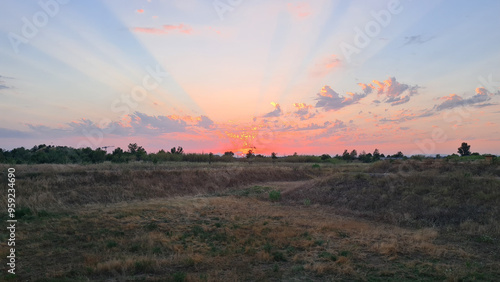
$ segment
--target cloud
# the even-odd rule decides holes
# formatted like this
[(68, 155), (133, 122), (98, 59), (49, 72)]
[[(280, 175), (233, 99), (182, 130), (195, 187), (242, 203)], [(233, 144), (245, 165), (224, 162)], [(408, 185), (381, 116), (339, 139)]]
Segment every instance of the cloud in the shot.
[(378, 95), (382, 97), (381, 101), (377, 99), (372, 102), (378, 104), (383, 102), (391, 104), (393, 106), (400, 105), (409, 102), (411, 96), (418, 94), (418, 89), (422, 87), (415, 85), (411, 85), (400, 83), (397, 81), (395, 77), (389, 77), (386, 81), (381, 81), (373, 80), (372, 83), (367, 84), (363, 83), (357, 83), (362, 89), (362, 93), (357, 93), (347, 92), (345, 98), (333, 90), (328, 86), (323, 87), (321, 91), (317, 94), (316, 101), (317, 99), (316, 107), (318, 108), (322, 107), (326, 110), (337, 110), (352, 104), (356, 104), (359, 100), (376, 91)]
[(367, 95), (373, 92), (373, 88), (374, 90), (375, 88), (374, 86), (370, 84), (358, 83), (358, 85), (362, 88), (363, 92)]
[(492, 99), (488, 96), (494, 95), (484, 88), (480, 87), (476, 89), (476, 95), (466, 99), (464, 99), (460, 96), (455, 94), (451, 94), (447, 96), (442, 97), (439, 99), (444, 101), (440, 104), (435, 106), (437, 111), (459, 107), (467, 106), (482, 107), (493, 105), (496, 104), (483, 103)]
[(407, 109), (403, 109), (399, 111), (394, 115), (388, 118), (383, 118), (379, 120), (379, 122), (384, 123), (392, 122), (397, 123), (399, 123), (412, 120), (419, 118), (427, 117), (435, 115), (435, 112), (432, 110), (421, 110), (416, 113), (415, 113), (411, 110)]
[(167, 34), (175, 32), (186, 34), (192, 34), (193, 29), (189, 26), (184, 24), (180, 24), (176, 25), (164, 25), (160, 28), (140, 27), (135, 27), (131, 29), (135, 32), (143, 33), (156, 34)]
[(282, 111), (280, 105), (276, 103), (272, 102), (271, 101), (271, 106), (272, 104), (275, 108), (274, 110), (264, 115), (263, 117), (278, 117), (282, 115)]
[(182, 117), (174, 115), (167, 116), (165, 115), (154, 116), (139, 112), (135, 112), (132, 114), (126, 115), (119, 121), (113, 121), (107, 124), (99, 125), (88, 119), (82, 119), (66, 123), (66, 127), (50, 127), (43, 125), (38, 125), (26, 124), (34, 133), (42, 135), (48, 135), (56, 137), (69, 136), (90, 136), (108, 134), (118, 136), (131, 136), (138, 135), (157, 136), (168, 133), (174, 133), (185, 132), (198, 127), (208, 129), (212, 127), (214, 123), (208, 116), (193, 117), (189, 116)]
[(405, 42), (403, 46), (412, 45), (419, 45), (434, 39), (434, 36), (425, 37), (421, 35), (413, 35), (415, 36), (411, 36), (405, 37)]
[(289, 3), (287, 5), (288, 11), (294, 16), (298, 18), (303, 19), (311, 15), (311, 8), (308, 2), (302, 2), (297, 4)]
[(308, 105), (304, 103), (294, 103), (293, 106), (294, 106), (296, 110), (293, 113), (294, 115), (298, 117), (302, 120), (306, 120), (314, 117), (316, 114), (315, 112), (311, 112), (315, 109), (314, 108), (312, 105)]
[(331, 123), (333, 122), (327, 121), (322, 125), (319, 125), (315, 123), (312, 123), (304, 127), (298, 127), (293, 129), (293, 131), (297, 131), (312, 130), (323, 129), (328, 127), (333, 124)]
[(311, 75), (316, 76), (323, 76), (329, 73), (341, 63), (341, 61), (336, 55), (332, 55), (325, 58), (323, 58), (317, 63), (316, 63), (311, 71)]
[(8, 129), (4, 128), (0, 128), (0, 136), (3, 138), (27, 138), (32, 137), (32, 133), (31, 135), (30, 133), (17, 130)]
[(130, 124), (133, 128), (135, 133), (155, 134), (159, 134), (175, 132), (182, 132), (186, 131), (187, 122), (181, 119), (175, 119), (175, 117), (169, 116), (150, 116), (146, 114), (138, 112), (136, 112), (130, 116), (131, 120)]
[(313, 137), (310, 138), (313, 139), (326, 137), (330, 137), (336, 134), (337, 132), (346, 130), (347, 129), (347, 125), (342, 121), (337, 119), (333, 122), (329, 122), (328, 127), (324, 131), (317, 135)]
[(144, 13), (144, 10), (142, 9), (137, 9), (136, 12), (139, 13)]
[(405, 96), (403, 97), (392, 97), (387, 99), (386, 101), (387, 103), (391, 103), (392, 106), (403, 104), (409, 102), (410, 98), (409, 96)]
[(414, 112), (408, 109), (403, 109), (393, 116), (380, 119), (379, 122), (383, 123), (392, 122), (399, 123), (416, 119), (421, 118), (437, 115), (439, 111), (452, 109), (458, 107), (462, 107), (469, 106), (479, 108), (498, 105), (494, 103), (486, 103), (496, 94), (489, 92), (486, 88), (480, 87), (475, 90), (476, 94), (471, 97), (466, 99), (456, 94), (452, 94), (439, 98), (442, 102), (430, 109), (425, 109)]
[(330, 88), (330, 86), (324, 86), (318, 94), (316, 98), (317, 102), (315, 106), (317, 108), (322, 108), (327, 111), (334, 110), (338, 110), (349, 105), (356, 103), (367, 95), (366, 93), (355, 93), (347, 92), (347, 96), (344, 97)]
[(214, 123), (209, 117), (202, 115), (198, 120), (197, 126), (203, 127), (203, 128), (207, 129), (211, 128), (214, 124)]
[(12, 79), (11, 77), (7, 77), (0, 75), (0, 90), (5, 89), (10, 89), (11, 87), (6, 85), (3, 79)]
[(381, 81), (373, 80), (372, 84), (363, 85), (365, 89), (371, 88), (377, 90), (379, 96), (385, 97), (385, 101), (384, 99), (383, 102), (391, 104), (393, 106), (403, 104), (409, 102), (411, 96), (418, 94), (418, 91), (421, 87), (417, 85), (412, 86), (407, 84), (403, 84), (398, 82), (395, 77), (389, 77), (386, 81)]

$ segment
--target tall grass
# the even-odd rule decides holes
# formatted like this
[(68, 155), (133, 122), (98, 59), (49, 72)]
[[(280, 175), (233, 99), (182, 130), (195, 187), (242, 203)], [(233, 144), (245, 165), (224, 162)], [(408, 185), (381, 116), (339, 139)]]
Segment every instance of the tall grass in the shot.
[[(199, 165), (193, 164), (179, 166), (166, 164), (157, 166), (152, 164), (132, 163), (128, 164), (101, 164), (85, 166), (77, 165), (16, 165), (16, 186), (17, 190), (16, 201), (18, 206), (26, 207), (35, 212), (42, 210), (55, 210), (68, 209), (75, 205), (115, 203), (125, 201), (136, 201), (148, 199), (223, 192), (228, 189), (254, 183), (273, 181), (291, 181), (309, 179), (318, 173), (307, 167), (262, 165), (256, 166), (245, 164), (233, 165), (227, 164), (216, 166)], [(6, 193), (0, 195), (0, 200), (6, 204)], [(7, 186), (6, 178), (2, 177), (0, 185)], [(1, 167), (2, 171), (6, 173), (6, 167)]]

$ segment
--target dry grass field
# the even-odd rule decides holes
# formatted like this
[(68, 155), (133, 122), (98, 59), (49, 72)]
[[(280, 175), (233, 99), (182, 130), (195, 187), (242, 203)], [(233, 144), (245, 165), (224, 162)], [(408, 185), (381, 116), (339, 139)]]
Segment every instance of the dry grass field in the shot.
[[(382, 161), (371, 164), (352, 163), (344, 164), (250, 164), (242, 163), (188, 164), (182, 163), (153, 165), (145, 163), (82, 165), (16, 165), (16, 198), (18, 226), (16, 232), (16, 276), (6, 276), (7, 232), (1, 232), (2, 280), (19, 281), (337, 281), (500, 281), (500, 166), (479, 162), (457, 163), (441, 160)], [(7, 166), (1, 165), (1, 186), (7, 187), (6, 174)], [(0, 196), (4, 207), (7, 201), (5, 193)], [(8, 214), (1, 212), (3, 222)]]

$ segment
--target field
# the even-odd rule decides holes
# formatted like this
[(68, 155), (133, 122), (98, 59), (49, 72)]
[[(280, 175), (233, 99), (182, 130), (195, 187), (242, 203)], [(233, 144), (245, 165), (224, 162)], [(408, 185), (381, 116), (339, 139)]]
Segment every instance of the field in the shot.
[[(500, 165), (487, 164), (482, 160), (466, 162), (424, 159), (380, 161), (372, 164), (354, 163), (329, 164), (271, 163), (216, 163), (210, 164), (174, 163), (155, 164), (138, 162), (126, 164), (68, 165), (16, 165), (16, 214), (18, 221), (16, 232), (16, 276), (6, 275), (7, 233), (1, 232), (2, 280), (19, 281), (328, 281), (334, 280), (385, 281), (419, 280), (424, 281), (500, 281)], [(2, 175), (0, 185), (7, 191), (7, 165), (0, 165)], [(0, 195), (2, 205), (7, 206), (6, 193)], [(8, 216), (5, 211), (1, 214), (4, 223)]]

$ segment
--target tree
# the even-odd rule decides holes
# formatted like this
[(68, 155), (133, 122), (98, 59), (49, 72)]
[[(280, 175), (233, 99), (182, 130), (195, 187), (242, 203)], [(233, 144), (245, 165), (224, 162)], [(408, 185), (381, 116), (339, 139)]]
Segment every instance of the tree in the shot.
[(324, 154), (322, 155), (321, 156), (321, 160), (325, 161), (332, 158), (331, 157), (329, 154)]
[(183, 148), (180, 146), (178, 146), (177, 149), (177, 154), (183, 154), (184, 152), (183, 153)]
[(97, 148), (94, 152), (93, 150), (90, 156), (92, 163), (99, 163), (104, 161), (106, 156), (106, 151), (102, 150), (101, 148)]
[(342, 157), (342, 159), (345, 160), (350, 160), (350, 155), (347, 149), (343, 152)]
[(254, 157), (254, 154), (252, 149), (248, 150), (248, 151), (246, 155), (246, 158), (250, 159), (250, 158)]
[(137, 161), (138, 160), (142, 160), (146, 158), (147, 154), (146, 150), (141, 146), (140, 145), (137, 149), (136, 153), (135, 153)]
[(117, 147), (112, 153), (112, 157), (111, 161), (114, 162), (123, 162), (125, 161), (123, 157), (124, 151), (119, 147)]
[(177, 149), (175, 147), (171, 148), (171, 154), (180, 154), (180, 155), (184, 153), (183, 150), (184, 149), (180, 146), (178, 146)]
[(137, 143), (130, 143), (128, 146), (129, 152), (134, 155), (135, 155), (136, 151), (137, 151), (138, 147)]
[(373, 153), (373, 160), (375, 161), (380, 159), (381, 157), (381, 155), (378, 149), (375, 149)]
[(469, 145), (465, 142), (464, 142), (460, 145), (462, 146), (458, 148), (458, 153), (462, 156), (466, 156), (471, 155), (470, 149), (470, 145)]
[(369, 163), (372, 162), (372, 155), (373, 154), (369, 153), (368, 154), (364, 151), (363, 150), (361, 154), (360, 152), (358, 159), (363, 162), (365, 163)]
[(117, 147), (112, 153), (112, 155), (122, 155), (124, 153), (122, 149), (119, 147)]
[(277, 153), (273, 152), (271, 154), (272, 161), (275, 162), (277, 158)]
[(213, 154), (211, 151), (209, 154), (209, 164), (211, 164), (213, 158)]
[(403, 158), (404, 156), (404, 154), (400, 151), (397, 152), (397, 153), (392, 156), (395, 158)]
[(357, 155), (357, 151), (354, 149), (353, 149), (350, 154), (350, 159), (354, 160), (355, 158), (356, 160)]
[(228, 151), (224, 153), (224, 156), (229, 157), (233, 157), (234, 155), (235, 154), (231, 151)]
[(140, 160), (144, 159), (147, 154), (146, 150), (141, 146), (138, 146), (137, 143), (131, 143), (128, 145), (129, 153), (133, 156), (134, 156), (136, 160)]

